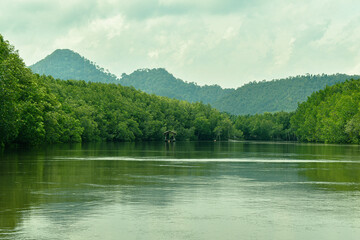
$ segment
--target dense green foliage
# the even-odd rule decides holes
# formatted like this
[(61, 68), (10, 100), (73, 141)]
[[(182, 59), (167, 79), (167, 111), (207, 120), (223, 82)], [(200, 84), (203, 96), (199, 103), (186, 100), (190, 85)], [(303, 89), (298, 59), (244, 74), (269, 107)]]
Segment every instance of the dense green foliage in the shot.
[(35, 144), (43, 141), (45, 136), (44, 113), (50, 111), (56, 106), (53, 95), (47, 93), (47, 89), (28, 68), (27, 69), (22, 60), (12, 46), (0, 36), (0, 147), (7, 143), (16, 142), (23, 143), (30, 142)]
[[(193, 103), (149, 94), (126, 86), (79, 80), (57, 80), (50, 76), (34, 74), (28, 69), (12, 46), (0, 36), (0, 146), (13, 143), (28, 144), (102, 141), (143, 141), (162, 140), (164, 130), (176, 130), (178, 140), (218, 140), (236, 139), (259, 140), (297, 140), (315, 142), (344, 143), (360, 143), (360, 80), (351, 80), (331, 86), (312, 94), (307, 101), (300, 104), (295, 113), (280, 112), (237, 116), (230, 116), (202, 103)], [(256, 96), (257, 92), (250, 90), (266, 85), (269, 92), (277, 86), (280, 90), (282, 82), (285, 87), (288, 81), (300, 82), (292, 85), (305, 83), (319, 88), (324, 82), (341, 82), (347, 75), (308, 76), (270, 82), (249, 84), (243, 87)], [(123, 81), (132, 81), (128, 79), (145, 79), (145, 83), (151, 82), (157, 76), (170, 74), (163, 69), (135, 71), (133, 76), (123, 75)], [(181, 86), (183, 82), (171, 76)], [(168, 84), (165, 80), (162, 84)], [(219, 91), (220, 87), (214, 87)], [(286, 89), (281, 90), (286, 93)]]
[(281, 112), (275, 113), (268, 113), (252, 115), (245, 115), (232, 117), (235, 124), (235, 128), (243, 132), (243, 135), (246, 140), (273, 140), (277, 141), (280, 140), (285, 141), (289, 141), (296, 140), (296, 137), (291, 127), (290, 122), (293, 113)]
[(343, 74), (328, 75), (323, 74), (321, 75), (310, 75), (291, 77), (284, 79), (249, 83), (239, 88), (234, 92), (216, 101), (213, 106), (223, 111), (238, 115), (263, 113), (266, 112), (276, 112), (283, 111), (290, 112), (296, 110), (298, 103), (304, 101), (314, 92), (337, 83), (343, 82), (351, 77), (356, 78), (360, 77), (360, 76), (351, 76)]
[(1, 37), (0, 99), (1, 103), (0, 114), (0, 145), (15, 143), (28, 144), (92, 141), (119, 141), (162, 140), (164, 130), (176, 130), (178, 140), (210, 140), (218, 138), (225, 139), (234, 136), (238, 138), (242, 138), (242, 133), (234, 128), (232, 123), (226, 114), (222, 114), (217, 110), (201, 103), (190, 103), (183, 101), (150, 95), (130, 87), (122, 86), (118, 84), (109, 84), (89, 82), (74, 80), (56, 80), (50, 76), (33, 74), (25, 65), (11, 45)]
[(307, 101), (299, 105), (294, 115), (291, 120), (292, 127), (296, 130), (296, 134), (301, 141), (336, 143), (360, 143), (360, 80), (349, 80), (349, 81), (329, 87), (312, 94)]
[(73, 79), (97, 82), (116, 83), (120, 83), (125, 86), (132, 86), (147, 93), (154, 94), (191, 102), (199, 102), (208, 103), (222, 111), (237, 115), (256, 114), (268, 112), (273, 112), (283, 111), (290, 112), (296, 110), (297, 104), (304, 101), (314, 92), (350, 78), (359, 78), (360, 76), (351, 76), (343, 74), (327, 75), (310, 75), (291, 77), (284, 79), (268, 81), (254, 82), (245, 85), (237, 89), (224, 89), (217, 85), (206, 86), (199, 86), (194, 83), (188, 83), (176, 78), (164, 69), (144, 69), (138, 70), (128, 75), (124, 73), (120, 79), (113, 75), (76, 53), (70, 50), (57, 50), (31, 67), (34, 72), (41, 74), (51, 75), (56, 78), (65, 79)]
[(105, 70), (99, 66), (78, 54), (68, 49), (58, 49), (51, 54), (46, 57), (30, 67), (32, 71), (41, 75), (50, 75), (56, 78), (67, 80), (71, 79), (76, 80), (82, 80), (94, 82), (113, 83), (119, 83), (118, 78), (107, 70)]
[[(125, 87), (117, 84), (87, 83), (83, 81), (67, 80), (69, 81), (56, 80), (51, 77), (42, 76), (41, 81), (51, 89), (51, 92), (55, 94), (61, 105), (59, 110), (70, 116), (71, 120), (71, 131), (73, 134), (70, 139), (59, 139), (56, 135), (50, 134), (55, 139), (47, 138), (48, 140), (65, 142), (70, 140), (81, 141), (89, 141), (100, 140), (111, 141), (162, 140), (164, 130), (176, 130), (178, 140), (210, 140), (214, 139), (218, 136), (225, 139), (235, 134), (238, 138), (242, 136), (241, 132), (235, 130), (227, 115), (223, 114), (207, 105), (199, 103), (191, 103), (148, 94), (129, 87)], [(55, 134), (59, 132), (58, 126), (56, 125), (50, 125), (47, 131)], [(66, 124), (66, 129), (70, 127)]]

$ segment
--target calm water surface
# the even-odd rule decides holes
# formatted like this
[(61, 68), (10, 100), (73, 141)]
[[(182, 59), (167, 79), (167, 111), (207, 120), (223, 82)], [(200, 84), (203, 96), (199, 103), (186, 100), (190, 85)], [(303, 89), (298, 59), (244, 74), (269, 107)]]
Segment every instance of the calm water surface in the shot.
[(162, 143), (129, 143), (50, 146), (38, 149), (10, 151), (0, 154), (0, 239), (77, 239), (242, 239), (359, 239), (360, 233), (360, 146), (293, 144), (237, 142), (178, 142), (174, 144)]

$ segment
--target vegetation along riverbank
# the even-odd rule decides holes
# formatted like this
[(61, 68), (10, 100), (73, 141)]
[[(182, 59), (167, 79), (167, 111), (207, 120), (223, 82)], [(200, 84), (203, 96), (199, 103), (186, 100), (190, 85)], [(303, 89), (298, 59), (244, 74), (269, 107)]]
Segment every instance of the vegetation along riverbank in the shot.
[(315, 142), (344, 143), (359, 143), (360, 135), (360, 80), (349, 80), (324, 89), (314, 93), (304, 102), (300, 104), (295, 112), (279, 112), (237, 116), (221, 112), (207, 104), (197, 102), (193, 103), (145, 93), (134, 88), (115, 84), (88, 82), (80, 80), (65, 80), (55, 79), (51, 76), (34, 74), (24, 63), (13, 46), (0, 35), (0, 143), (2, 147), (13, 144), (35, 145), (42, 143), (88, 142), (95, 141), (154, 141), (163, 140), (163, 132), (167, 130), (173, 130), (177, 132), (177, 140), (219, 140), (238, 139), (261, 140), (297, 140)]

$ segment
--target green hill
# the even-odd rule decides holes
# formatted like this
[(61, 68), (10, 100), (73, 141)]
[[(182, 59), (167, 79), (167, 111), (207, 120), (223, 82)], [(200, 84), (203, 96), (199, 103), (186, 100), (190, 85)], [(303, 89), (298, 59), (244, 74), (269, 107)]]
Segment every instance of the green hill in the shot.
[(118, 78), (115, 76), (79, 54), (68, 49), (58, 49), (51, 54), (46, 57), (33, 65), (29, 68), (34, 72), (40, 74), (50, 75), (56, 78), (67, 80), (71, 79), (76, 80), (84, 80), (90, 82), (114, 83), (118, 83)]
[(290, 112), (296, 110), (298, 103), (304, 102), (312, 93), (324, 88), (344, 81), (351, 78), (359, 78), (360, 76), (352, 76), (344, 74), (339, 74), (329, 75), (323, 74), (321, 75), (308, 75), (292, 77), (277, 80), (257, 82), (253, 82), (245, 85), (237, 89), (233, 92), (217, 100), (213, 105), (215, 107), (221, 110), (237, 115), (255, 114), (267, 112), (271, 112), (272, 113), (282, 111)]
[[(179, 140), (201, 140), (237, 138), (244, 138), (254, 140), (298, 140), (312, 142), (347, 143), (360, 143), (360, 80), (350, 80), (330, 86), (311, 94), (306, 101), (300, 104), (294, 113), (281, 112), (229, 117), (208, 105), (177, 100), (148, 94), (138, 90), (118, 84), (110, 84), (71, 80), (63, 81), (49, 76), (34, 74), (27, 68), (15, 49), (0, 34), (0, 147), (14, 143), (30, 145), (44, 143), (84, 142), (91, 141), (139, 141), (162, 140), (164, 130), (175, 130)], [(248, 84), (236, 90), (236, 93), (243, 91), (255, 100), (259, 99), (266, 105), (265, 99), (274, 99), (275, 95), (283, 96), (281, 103), (287, 99), (306, 95), (310, 90), (343, 81), (349, 75), (338, 74), (334, 75), (308, 75), (273, 81)], [(151, 82), (158, 75), (171, 75), (162, 69), (136, 71), (132, 77), (136, 79), (144, 79)], [(147, 80), (144, 78), (150, 73), (155, 75)], [(172, 77), (181, 86), (183, 82)], [(146, 74), (136, 78), (136, 74)], [(124, 80), (131, 78), (123, 75)]]
[(194, 83), (188, 83), (176, 78), (171, 74), (162, 68), (154, 69), (139, 69), (128, 75), (124, 73), (120, 79), (115, 76), (84, 57), (68, 49), (58, 49), (46, 57), (30, 67), (34, 73), (50, 75), (56, 78), (67, 80), (71, 79), (80, 80), (84, 80), (88, 82), (119, 83), (125, 86), (132, 86), (147, 93), (193, 102), (213, 103), (219, 98), (224, 96), (228, 93), (234, 91), (234, 89), (222, 89), (219, 85), (203, 86), (199, 86)]
[(294, 111), (299, 103), (303, 102), (314, 92), (324, 88), (346, 80), (352, 78), (359, 78), (360, 76), (341, 74), (328, 75), (324, 74), (320, 75), (305, 75), (269, 81), (252, 82), (236, 89), (224, 89), (217, 85), (210, 85), (200, 86), (195, 83), (189, 83), (175, 77), (163, 68), (151, 69), (139, 69), (128, 75), (123, 73), (120, 79), (76, 53), (70, 50), (57, 50), (44, 59), (35, 64), (30, 67), (35, 73), (50, 75), (54, 76), (55, 78), (84, 80), (90, 82), (120, 83), (125, 86), (132, 86), (139, 90), (152, 94), (183, 100), (190, 102), (199, 102), (208, 103), (219, 110), (227, 112), (234, 115), (258, 114), (269, 112), (273, 113), (281, 111), (289, 112)]
[(166, 70), (162, 68), (156, 69), (141, 69), (135, 71), (129, 75), (123, 74), (120, 80), (120, 84), (127, 86), (132, 86), (145, 92), (162, 96), (184, 100), (191, 102), (199, 102), (208, 103), (212, 104), (218, 99), (225, 96), (227, 94), (234, 91), (234, 89), (223, 89), (217, 85), (210, 85), (200, 86), (195, 83), (188, 83), (176, 78)]
[(227, 139), (230, 135), (242, 137), (242, 133), (236, 130), (228, 116), (211, 107), (200, 103), (193, 103), (151, 95), (132, 88), (115, 84), (98, 83), (73, 80), (57, 80), (50, 76), (34, 74), (26, 66), (12, 46), (0, 36), (0, 147), (12, 144), (22, 144), (29, 145), (47, 143), (87, 142), (92, 141), (140, 141), (163, 140), (163, 131), (168, 130), (177, 131), (177, 140), (212, 140), (216, 138)]

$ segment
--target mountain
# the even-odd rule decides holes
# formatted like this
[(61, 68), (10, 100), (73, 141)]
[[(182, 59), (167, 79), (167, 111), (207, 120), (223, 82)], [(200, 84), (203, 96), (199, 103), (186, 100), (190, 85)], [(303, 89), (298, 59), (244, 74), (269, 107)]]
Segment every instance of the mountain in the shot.
[(50, 75), (56, 78), (67, 80), (71, 79), (76, 80), (84, 80), (88, 82), (117, 83), (118, 83), (118, 79), (115, 75), (110, 73), (97, 65), (93, 62), (85, 58), (79, 54), (71, 50), (67, 49), (58, 49), (43, 59), (29, 67), (34, 72), (40, 74)]
[[(95, 141), (160, 141), (164, 139), (163, 133), (167, 130), (175, 131), (177, 140), (202, 140), (225, 139), (236, 136), (242, 138), (242, 132), (235, 129), (228, 115), (220, 112), (210, 106), (199, 103), (191, 103), (148, 94), (133, 88), (115, 84), (86, 82), (82, 80), (57, 80), (50, 76), (34, 74), (27, 68), (15, 49), (0, 34), (0, 149), (11, 144), (19, 144), (30, 145), (48, 143), (86, 142)], [(72, 73), (78, 72), (74, 67)], [(55, 54), (64, 53), (64, 50)]]
[(193, 102), (213, 103), (218, 99), (235, 90), (233, 89), (223, 89), (217, 85), (205, 86), (201, 87), (193, 83), (188, 83), (176, 78), (171, 74), (162, 68), (154, 69), (139, 69), (128, 75), (124, 73), (120, 79), (79, 54), (68, 49), (58, 49), (29, 68), (34, 72), (40, 74), (50, 75), (56, 78), (67, 80), (71, 79), (78, 80), (84, 80), (88, 82), (119, 83), (125, 86), (132, 86), (147, 93)]
[(236, 115), (255, 114), (267, 112), (273, 112), (285, 111), (289, 112), (294, 111), (297, 107), (298, 103), (304, 102), (312, 93), (324, 88), (347, 80), (353, 78), (360, 78), (360, 75), (352, 75), (340, 74), (328, 75), (324, 74), (320, 75), (311, 75), (307, 75), (299, 76), (276, 80), (249, 83), (239, 88), (225, 96), (219, 99), (215, 103), (211, 104), (216, 108)]
[(62, 79), (75, 79), (93, 82), (114, 83), (119, 83), (125, 86), (132, 86), (147, 93), (183, 100), (190, 102), (202, 102), (206, 104), (210, 104), (221, 111), (236, 115), (257, 114), (268, 112), (272, 113), (282, 111), (290, 112), (295, 110), (298, 104), (304, 101), (314, 92), (324, 88), (344, 81), (351, 78), (359, 78), (360, 76), (354, 75), (339, 74), (329, 75), (324, 74), (320, 75), (305, 75), (269, 81), (252, 82), (236, 89), (224, 89), (217, 85), (210, 85), (200, 86), (195, 83), (189, 83), (175, 77), (163, 68), (151, 69), (139, 69), (130, 74), (122, 74), (121, 78), (118, 78), (89, 60), (72, 51), (67, 49), (57, 50), (42, 60), (30, 67), (35, 73), (50, 75)]
[(181, 100), (185, 100), (191, 102), (200, 102), (213, 104), (217, 100), (221, 98), (234, 91), (234, 89), (223, 89), (217, 85), (210, 85), (200, 86), (195, 83), (187, 83), (180, 79), (176, 78), (166, 70), (162, 68), (158, 68), (156, 69), (141, 69), (135, 71), (129, 75), (123, 74), (120, 80), (120, 84), (127, 86), (132, 86), (145, 92), (152, 94), (174, 98)]

